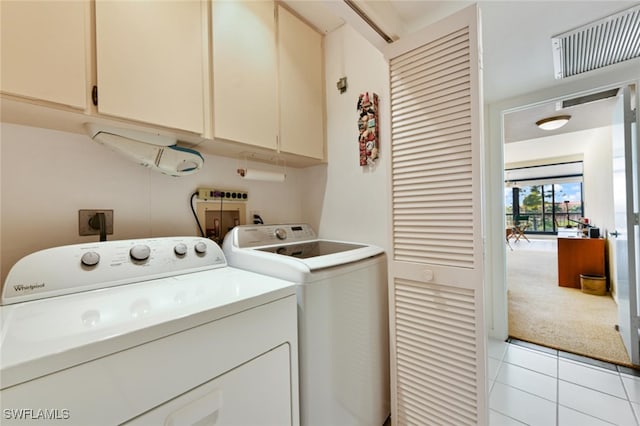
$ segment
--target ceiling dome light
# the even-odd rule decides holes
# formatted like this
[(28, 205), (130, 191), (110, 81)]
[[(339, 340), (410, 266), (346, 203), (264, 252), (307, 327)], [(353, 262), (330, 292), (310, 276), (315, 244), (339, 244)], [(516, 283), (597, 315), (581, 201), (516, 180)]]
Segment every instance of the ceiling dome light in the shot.
[(553, 130), (558, 129), (565, 125), (571, 117), (570, 115), (561, 115), (559, 116), (555, 116), (542, 119), (537, 121), (536, 124), (540, 129), (547, 130)]

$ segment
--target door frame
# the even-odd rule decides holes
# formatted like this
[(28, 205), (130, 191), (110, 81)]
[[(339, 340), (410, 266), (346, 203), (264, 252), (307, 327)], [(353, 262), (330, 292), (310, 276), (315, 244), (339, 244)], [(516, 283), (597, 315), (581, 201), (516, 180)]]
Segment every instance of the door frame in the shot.
[[(638, 207), (638, 184), (633, 182), (638, 172), (637, 156), (638, 130), (638, 85), (636, 82), (633, 95), (628, 84), (622, 87), (624, 94), (619, 97), (613, 116), (612, 140), (613, 158), (613, 178), (615, 183), (617, 175), (621, 170), (616, 166), (616, 161), (621, 159), (624, 164), (624, 174), (620, 177), (624, 180), (625, 190), (624, 197), (617, 193), (614, 187), (614, 232), (608, 231), (609, 236), (613, 237), (610, 250), (615, 281), (616, 299), (618, 303), (618, 324), (620, 335), (624, 343), (625, 348), (633, 365), (640, 365), (638, 330), (638, 276), (636, 272), (638, 255), (637, 227), (635, 215)], [(621, 232), (626, 238), (618, 236), (617, 232)], [(626, 257), (628, 261), (620, 263)], [(622, 202), (625, 209), (620, 209)]]
[(504, 244), (504, 218), (506, 213), (503, 200), (504, 174), (504, 114), (562, 98), (577, 96), (622, 86), (626, 84), (637, 83), (640, 72), (640, 60), (622, 63), (591, 72), (589, 76), (570, 78), (565, 82), (552, 87), (528, 93), (512, 98), (485, 105), (487, 121), (485, 128), (485, 165), (485, 188), (488, 211), (499, 213), (487, 215), (485, 226), (487, 243), (486, 248), (485, 281), (492, 284), (486, 289), (486, 324), (489, 337), (503, 341), (508, 338), (508, 307), (506, 279), (506, 244)]

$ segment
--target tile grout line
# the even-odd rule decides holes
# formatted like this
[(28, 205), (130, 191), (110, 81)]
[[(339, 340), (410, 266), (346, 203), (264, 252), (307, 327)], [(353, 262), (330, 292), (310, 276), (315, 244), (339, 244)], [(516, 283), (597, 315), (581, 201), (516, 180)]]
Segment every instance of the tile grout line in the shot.
[(548, 374), (520, 364), (517, 364), (506, 361), (503, 362), (510, 365), (521, 368), (531, 372), (537, 373), (546, 377), (558, 380), (558, 377)]
[(625, 394), (624, 397), (593, 387), (593, 386), (575, 382), (558, 377), (558, 385), (560, 382), (564, 382), (574, 386), (604, 395), (623, 401), (631, 402), (628, 394), (620, 376), (618, 374), (618, 378), (622, 381), (622, 388)]
[[(548, 402), (552, 402), (551, 401), (547, 399), (535, 394), (515, 387), (510, 385), (499, 382), (496, 382), (508, 388), (516, 390), (543, 400)], [(529, 424), (524, 422), (524, 421), (498, 409), (489, 407), (489, 410), (492, 410), (502, 415), (511, 419), (513, 419), (520, 423), (524, 425), (528, 425)]]
[[(634, 377), (640, 379), (640, 375), (629, 374), (621, 372), (617, 367), (615, 371), (604, 367), (586, 362), (576, 359), (561, 357), (559, 353), (556, 355), (552, 355), (544, 351), (539, 351), (531, 347), (524, 347), (507, 341), (507, 350), (505, 350), (496, 375), (496, 380), (493, 381), (492, 386), (497, 383), (515, 390), (549, 401), (544, 397), (504, 382), (498, 379), (499, 373), (505, 363), (520, 368), (554, 379), (556, 384), (556, 426), (560, 426), (560, 408), (562, 407), (590, 417), (609, 424), (610, 420), (604, 419), (560, 403), (560, 361), (563, 360), (571, 364), (588, 368), (603, 374), (617, 374), (621, 384), (625, 396), (623, 397), (589, 386), (565, 380), (562, 381), (572, 385), (602, 394), (622, 401), (626, 401), (632, 413), (635, 424), (640, 426), (640, 412), (636, 412), (634, 405), (628, 390), (624, 382), (623, 378), (627, 376)], [(556, 377), (519, 364), (512, 363), (506, 360), (507, 355), (510, 347), (514, 347), (556, 359)], [(499, 414), (504, 415), (517, 421), (519, 420), (497, 410), (494, 410)]]
[(554, 401), (530, 391), (511, 385), (513, 384), (506, 383), (499, 381), (496, 380), (495, 382), (507, 387), (521, 392), (535, 397), (542, 400), (557, 404), (557, 400), (555, 401)]
[(618, 370), (618, 376), (620, 380), (625, 394), (635, 421), (638, 426), (640, 423), (638, 416), (635, 409), (634, 408), (629, 393), (622, 377), (622, 375)]
[[(548, 399), (535, 393), (516, 387), (502, 381), (497, 380), (499, 373), (506, 363), (510, 365), (543, 375), (549, 378), (555, 379), (556, 394), (555, 409), (555, 425), (560, 426), (560, 407), (576, 412), (608, 424), (613, 424), (607, 419), (587, 413), (572, 407), (560, 403), (560, 363), (561, 357), (557, 355), (553, 356), (549, 354), (544, 354), (556, 359), (556, 377), (551, 376), (529, 368), (524, 367), (521, 365), (510, 363), (503, 359), (500, 363), (496, 375), (496, 380), (493, 381), (492, 386), (495, 387), (495, 383), (499, 383), (503, 386), (547, 401), (552, 402)], [(636, 425), (640, 425), (640, 421), (639, 416), (634, 409), (629, 393), (623, 381), (623, 374), (618, 371), (618, 378), (621, 382), (626, 398), (611, 394), (592, 387), (579, 384), (564, 380), (565, 383), (599, 393), (622, 401), (626, 400), (631, 410)], [(588, 368), (593, 368), (595, 366), (575, 360), (568, 360), (571, 364), (582, 365)], [(517, 418), (513, 417), (499, 410), (491, 409), (498, 413), (518, 422), (522, 422)], [(606, 370), (602, 373), (614, 373), (601, 368), (595, 368), (595, 370)], [(510, 348), (512, 345), (510, 344), (506, 347)], [(505, 358), (508, 351), (505, 351)], [(534, 349), (533, 352), (539, 352)]]
[[(626, 401), (629, 405), (637, 426), (638, 424), (638, 419), (631, 403), (630, 398), (622, 380), (621, 376), (618, 372), (618, 376), (622, 383), (623, 390), (625, 393), (625, 398), (588, 386), (581, 384), (558, 378), (557, 382), (558, 384), (558, 423), (559, 421), (559, 407), (561, 406), (604, 422), (613, 424), (610, 419), (606, 419), (580, 410), (574, 407), (562, 404), (560, 404), (559, 391), (559, 386), (562, 381), (577, 387), (601, 394), (623, 401)], [(590, 364), (583, 363), (584, 367), (590, 368)], [(558, 362), (558, 376), (560, 376), (559, 369), (560, 365)], [(577, 365), (581, 364), (578, 360)]]
[(523, 425), (528, 426), (528, 425), (519, 419), (511, 416), (511, 415), (506, 414), (494, 409), (490, 409), (499, 414), (516, 422)]
[(561, 404), (557, 405), (563, 407), (569, 410), (573, 411), (600, 421), (608, 424), (615, 425), (611, 420), (599, 417), (579, 410), (573, 407)]
[[(559, 411), (560, 406), (565, 407), (569, 409), (599, 420), (605, 422), (609, 423), (608, 420), (581, 411), (571, 407), (560, 404), (560, 384), (561, 380), (576, 386), (603, 394), (621, 400), (626, 400), (630, 407), (633, 414), (636, 425), (640, 425), (638, 417), (632, 405), (626, 388), (622, 380), (622, 376), (619, 371), (614, 372), (607, 369), (576, 360), (569, 359), (565, 360), (570, 363), (599, 371), (606, 374), (617, 374), (625, 393), (626, 398), (622, 398), (618, 396), (591, 387), (565, 380), (560, 379), (560, 362), (562, 358), (556, 354), (556, 378), (555, 376), (556, 384), (556, 426), (560, 426)], [(504, 383), (498, 382), (510, 387), (540, 398), (545, 399), (544, 397)], [(544, 375), (547, 377), (553, 377), (546, 374), (515, 364), (508, 363)], [(541, 351), (536, 352), (552, 357), (551, 355)], [(531, 348), (527, 348), (535, 352), (536, 350)]]

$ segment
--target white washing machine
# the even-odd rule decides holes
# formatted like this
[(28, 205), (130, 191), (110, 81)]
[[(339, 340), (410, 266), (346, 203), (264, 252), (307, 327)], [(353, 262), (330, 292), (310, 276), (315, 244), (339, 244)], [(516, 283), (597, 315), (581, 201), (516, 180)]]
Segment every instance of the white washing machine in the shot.
[(290, 224), (286, 225), (248, 225), (235, 227), (225, 238), (223, 248), (229, 265), (297, 283), (299, 344), (300, 404), (302, 426), (346, 426), (351, 425), (374, 426), (383, 425), (390, 412), (388, 324), (388, 305), (386, 259), (383, 249), (371, 245), (318, 239), (313, 229), (308, 224)]
[(185, 237), (113, 241), (65, 246), (40, 251), (25, 257), (12, 268), (4, 285), (0, 310), (2, 325), (0, 339), (0, 412), (2, 424), (145, 425), (299, 425), (296, 309), (295, 285), (286, 281), (228, 267), (220, 247), (206, 238)]

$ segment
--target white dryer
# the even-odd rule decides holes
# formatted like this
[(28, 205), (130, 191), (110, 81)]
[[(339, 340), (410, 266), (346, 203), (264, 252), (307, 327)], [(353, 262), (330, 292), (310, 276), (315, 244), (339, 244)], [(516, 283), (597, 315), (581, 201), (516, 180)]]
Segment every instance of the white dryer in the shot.
[(181, 237), (101, 242), (58, 247), (37, 252), (22, 259), (11, 270), (4, 285), (0, 310), (2, 325), (0, 339), (0, 395), (2, 424), (129, 425), (299, 425), (296, 308), (295, 286), (289, 282), (229, 267), (219, 246), (205, 238)]
[(381, 426), (390, 414), (388, 306), (386, 256), (380, 247), (356, 243), (318, 239), (314, 230), (308, 224), (289, 224), (285, 225), (248, 225), (236, 227), (225, 236), (223, 249), (228, 262), (232, 266), (297, 283), (299, 346), (300, 402), (301, 422), (303, 426), (353, 425), (370, 426)]

